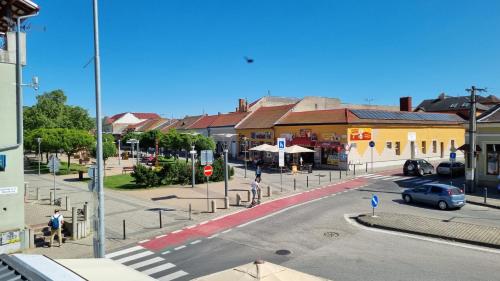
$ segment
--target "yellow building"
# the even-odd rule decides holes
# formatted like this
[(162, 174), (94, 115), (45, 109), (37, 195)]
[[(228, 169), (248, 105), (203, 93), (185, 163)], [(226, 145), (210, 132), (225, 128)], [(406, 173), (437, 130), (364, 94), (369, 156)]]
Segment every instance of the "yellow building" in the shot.
[[(388, 166), (402, 164), (406, 160), (412, 158), (420, 158), (430, 160), (444, 160), (449, 158), (449, 154), (464, 143), (464, 136), (463, 119), (454, 114), (405, 112), (361, 109), (334, 109), (297, 112), (289, 112), (274, 124), (274, 136), (287, 138), (287, 145), (298, 145), (314, 149), (316, 153), (302, 154), (301, 156), (305, 162), (313, 163), (317, 166), (345, 169), (348, 164), (361, 164), (370, 163), (373, 158), (374, 167)], [(373, 141), (374, 145), (373, 150), (368, 144)], [(459, 158), (464, 156), (461, 152), (457, 152)]]

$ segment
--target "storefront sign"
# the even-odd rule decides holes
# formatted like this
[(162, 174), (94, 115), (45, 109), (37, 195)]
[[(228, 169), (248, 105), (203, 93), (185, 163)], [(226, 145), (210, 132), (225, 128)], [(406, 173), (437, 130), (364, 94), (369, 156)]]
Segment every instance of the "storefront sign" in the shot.
[(17, 186), (13, 186), (11, 187), (0, 187), (0, 195), (16, 194), (18, 193), (18, 189)]
[(252, 132), (251, 134), (251, 138), (254, 139), (271, 139), (271, 132)]
[(416, 132), (408, 132), (408, 141), (416, 141)]
[(310, 138), (312, 133), (312, 130), (310, 129), (300, 129), (300, 137), (306, 137)]
[(350, 130), (350, 140), (352, 141), (367, 140), (371, 140), (372, 138), (372, 129), (370, 128), (353, 128), (351, 129)]

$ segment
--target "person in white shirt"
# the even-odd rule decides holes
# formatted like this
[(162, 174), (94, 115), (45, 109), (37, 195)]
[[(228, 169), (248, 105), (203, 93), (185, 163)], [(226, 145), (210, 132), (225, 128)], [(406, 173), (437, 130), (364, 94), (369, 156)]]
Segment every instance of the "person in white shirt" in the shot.
[(56, 233), (58, 237), (59, 247), (62, 245), (62, 228), (64, 223), (64, 219), (62, 214), (59, 213), (59, 210), (56, 209), (50, 219), (49, 224), (51, 231), (50, 243), (49, 247), (52, 247), (54, 240)]
[(254, 181), (251, 183), (252, 199), (252, 205), (256, 203), (256, 198), (260, 192), (260, 187), (259, 185), (260, 181), (260, 177), (256, 177)]

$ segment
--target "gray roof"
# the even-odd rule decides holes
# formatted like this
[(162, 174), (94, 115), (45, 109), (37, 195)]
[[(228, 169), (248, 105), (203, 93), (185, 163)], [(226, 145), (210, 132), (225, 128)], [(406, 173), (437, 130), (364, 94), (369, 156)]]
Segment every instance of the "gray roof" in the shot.
[(500, 123), (500, 104), (497, 105), (491, 108), (487, 111), (483, 113), (477, 118), (477, 122), (482, 123)]
[[(415, 106), (415, 111), (421, 110), (423, 111), (430, 112), (451, 111), (455, 111), (467, 109), (470, 107), (470, 96), (461, 96), (455, 97), (443, 95), (440, 95), (440, 97), (433, 99), (429, 99), (422, 101), (416, 108)], [(482, 104), (483, 102), (487, 102), (496, 97), (494, 96), (485, 97), (481, 96), (477, 96), (477, 109), (485, 111), (491, 108), (487, 105)]]
[(400, 120), (423, 121), (433, 121), (456, 122), (461, 122), (464, 120), (455, 114), (433, 113), (429, 113), (407, 112), (398, 111), (390, 112), (392, 111), (370, 110), (351, 110), (352, 113), (361, 119), (367, 119), (390, 120)]

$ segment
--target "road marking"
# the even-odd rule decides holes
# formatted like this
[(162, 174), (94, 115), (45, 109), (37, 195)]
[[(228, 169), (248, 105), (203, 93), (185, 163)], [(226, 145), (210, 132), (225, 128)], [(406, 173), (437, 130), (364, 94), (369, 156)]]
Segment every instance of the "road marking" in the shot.
[(500, 250), (494, 249), (478, 246), (457, 242), (446, 241), (446, 240), (428, 237), (421, 236), (412, 234), (393, 231), (376, 228), (369, 227), (359, 224), (355, 220), (350, 218), (356, 215), (348, 214), (344, 214), (344, 219), (350, 224), (356, 227), (370, 231), (399, 236), (417, 240), (422, 240), (424, 241), (454, 246), (480, 251), (493, 253), (500, 254)]
[[(208, 239), (211, 239), (216, 237), (219, 236), (219, 233), (215, 233), (217, 234), (214, 234), (208, 237)], [(240, 226), (242, 225), (238, 226), (238, 227), (242, 227)]]
[(184, 271), (180, 270), (180, 271), (175, 272), (171, 274), (158, 278), (159, 281), (170, 281), (186, 275), (188, 275), (188, 273)]
[(202, 225), (207, 223), (210, 221), (202, 221), (204, 222), (200, 222), (199, 225)]
[(170, 251), (166, 251), (161, 253), (162, 255), (166, 255), (172, 252)]
[(166, 234), (162, 235), (161, 235), (154, 237), (156, 238), (160, 238), (165, 237), (168, 235)]
[(140, 244), (145, 243), (150, 241), (150, 239), (146, 239), (138, 242)]
[(195, 227), (198, 225), (193, 225), (185, 227), (185, 229), (190, 229)]
[(159, 262), (164, 261), (164, 259), (160, 257), (156, 257), (154, 258), (140, 262), (133, 264), (129, 265), (130, 268), (136, 269), (149, 265)]
[(403, 177), (398, 176), (394, 176), (387, 179), (388, 180), (397, 181), (403, 179)]
[(203, 241), (200, 240), (197, 240), (192, 242), (189, 244), (193, 245), (197, 244)]
[(180, 246), (173, 249), (176, 250), (176, 251), (187, 247), (185, 245), (181, 245), (183, 246)]
[(133, 247), (122, 250), (105, 255), (106, 258), (111, 258), (125, 254), (136, 251), (144, 249), (142, 246), (137, 246)]
[(154, 254), (153, 252), (149, 251), (145, 251), (138, 254), (122, 258), (123, 259), (116, 260), (116, 262), (123, 263), (134, 260)]
[(419, 178), (415, 178), (417, 179), (412, 179), (404, 182), (408, 183), (415, 182), (415, 181), (419, 181), (422, 179)]
[(173, 234), (178, 233), (182, 231), (182, 229), (181, 229), (179, 230), (178, 230), (171, 232)]
[(232, 229), (230, 229), (232, 228), (228, 229), (224, 231), (220, 232), (223, 234), (230, 232)]
[(171, 263), (167, 263), (149, 269), (141, 272), (144, 274), (149, 275), (151, 275), (165, 270), (175, 267), (175, 265)]
[(421, 184), (428, 183), (434, 181), (432, 180), (420, 180), (415, 182), (413, 183), (418, 185), (419, 184)]

